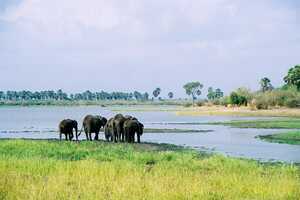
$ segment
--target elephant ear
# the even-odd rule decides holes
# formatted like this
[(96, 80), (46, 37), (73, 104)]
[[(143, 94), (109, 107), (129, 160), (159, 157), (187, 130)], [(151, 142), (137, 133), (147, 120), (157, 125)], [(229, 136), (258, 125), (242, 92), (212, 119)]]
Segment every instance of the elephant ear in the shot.
[(102, 117), (102, 122), (103, 120), (104, 125), (106, 125), (108, 120), (104, 117)]

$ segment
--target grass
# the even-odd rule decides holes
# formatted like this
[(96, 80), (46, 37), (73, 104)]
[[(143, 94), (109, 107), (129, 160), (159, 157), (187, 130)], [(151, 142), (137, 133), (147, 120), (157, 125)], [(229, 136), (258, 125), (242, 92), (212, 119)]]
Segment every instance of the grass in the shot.
[(289, 132), (277, 134), (262, 136), (258, 136), (259, 138), (270, 142), (281, 143), (297, 145), (300, 145), (300, 131), (291, 131), (293, 132)]
[(220, 125), (224, 125), (233, 127), (238, 128), (249, 128), (268, 129), (300, 129), (300, 119), (294, 118), (281, 118), (283, 119), (265, 120), (239, 120), (227, 122), (218, 122), (210, 123), (208, 124)]
[(298, 166), (285, 164), (261, 164), (255, 161), (230, 158), (217, 155), (208, 155), (170, 145), (140, 144), (141, 145), (115, 144), (100, 142), (89, 142), (73, 143), (53, 141), (15, 140), (0, 140), (0, 199), (133, 199), (153, 199), (157, 200), (164, 199), (198, 199), (211, 200), (228, 199), (232, 200), (241, 199), (267, 199), (277, 200), (286, 199), (295, 200), (300, 199), (300, 171)]
[[(222, 125), (229, 126), (237, 128), (247, 128), (268, 129), (300, 129), (300, 119), (294, 118), (289, 118), (285, 119), (263, 120), (249, 120), (245, 121), (239, 120), (240, 121), (221, 122), (209, 123), (211, 124), (218, 125)], [(300, 145), (300, 131), (298, 130), (299, 131), (283, 132), (285, 133), (266, 135), (257, 137), (261, 139), (269, 142), (282, 143), (289, 144)]]

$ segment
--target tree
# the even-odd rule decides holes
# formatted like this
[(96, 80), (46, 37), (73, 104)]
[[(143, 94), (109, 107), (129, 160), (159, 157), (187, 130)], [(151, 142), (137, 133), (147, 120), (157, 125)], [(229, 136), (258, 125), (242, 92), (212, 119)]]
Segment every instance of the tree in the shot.
[(215, 97), (218, 99), (222, 98), (224, 95), (223, 91), (219, 88), (218, 87), (215, 91)]
[(149, 95), (146, 91), (143, 95), (143, 99), (144, 101), (148, 101), (149, 99)]
[(169, 92), (168, 95), (168, 96), (171, 100), (174, 96), (173, 92)]
[(220, 88), (218, 88), (215, 90), (211, 87), (209, 87), (208, 90), (207, 98), (210, 100), (213, 100), (222, 98), (224, 95), (224, 94)]
[(261, 91), (264, 92), (273, 90), (273, 85), (272, 87), (271, 80), (269, 78), (265, 77), (261, 79), (260, 83), (261, 87)]
[(201, 94), (201, 89), (203, 88), (203, 84), (202, 84), (199, 82), (188, 82), (190, 83), (186, 83), (183, 87), (185, 89), (186, 93), (188, 96), (192, 96), (193, 104), (194, 107), (194, 101), (196, 98), (196, 96), (200, 96)]
[(153, 96), (156, 98), (160, 95), (161, 91), (161, 89), (160, 88), (156, 88), (153, 92)]
[(136, 91), (135, 90), (133, 94), (136, 100), (143, 100), (143, 96), (140, 92)]
[(295, 67), (289, 69), (287, 76), (284, 77), (284, 81), (289, 85), (295, 85), (299, 91), (300, 89), (300, 65), (296, 65)]
[(5, 93), (2, 91), (0, 91), (0, 100), (3, 100), (5, 97)]
[(210, 100), (216, 99), (215, 98), (216, 95), (215, 92), (212, 87), (209, 87), (208, 90), (207, 98)]

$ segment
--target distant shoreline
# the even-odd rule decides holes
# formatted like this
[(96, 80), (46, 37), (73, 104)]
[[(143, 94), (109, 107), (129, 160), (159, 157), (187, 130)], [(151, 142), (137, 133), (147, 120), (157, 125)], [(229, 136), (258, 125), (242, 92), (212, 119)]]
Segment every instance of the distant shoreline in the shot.
[(185, 100), (161, 100), (149, 101), (145, 101), (127, 100), (129, 101), (121, 100), (114, 100), (92, 101), (82, 101), (60, 100), (41, 100), (33, 101), (35, 100), (31, 100), (27, 101), (0, 101), (0, 107), (5, 106), (104, 106), (102, 107), (109, 106), (120, 106), (127, 105), (125, 106), (144, 105), (163, 105), (182, 106), (187, 103), (191, 103), (189, 101)]

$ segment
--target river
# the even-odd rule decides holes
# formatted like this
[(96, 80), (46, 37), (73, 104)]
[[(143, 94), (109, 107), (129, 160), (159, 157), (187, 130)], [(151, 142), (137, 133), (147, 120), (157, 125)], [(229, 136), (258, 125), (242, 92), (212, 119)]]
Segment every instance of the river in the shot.
[[(146, 128), (169, 128), (188, 129), (211, 130), (213, 132), (199, 133), (145, 133), (142, 137), (142, 142), (168, 143), (190, 147), (202, 151), (218, 153), (229, 156), (253, 159), (264, 161), (271, 161), (294, 162), (300, 163), (300, 145), (294, 145), (271, 143), (255, 138), (255, 136), (260, 135), (276, 134), (285, 130), (267, 129), (247, 129), (233, 128), (217, 125), (189, 125), (185, 123), (200, 123), (222, 121), (237, 120), (258, 119), (251, 117), (210, 116), (178, 116), (171, 112), (159, 112), (123, 112), (123, 114), (129, 114), (137, 117), (144, 124)], [(68, 118), (75, 119), (80, 123), (80, 128), (83, 117), (87, 114), (96, 114), (104, 116), (108, 118), (117, 114), (106, 108), (91, 106), (63, 107), (36, 107), (4, 107), (0, 108), (0, 138), (24, 138), (47, 139), (58, 138), (58, 134), (52, 131), (57, 130), (58, 123), (63, 119)]]

